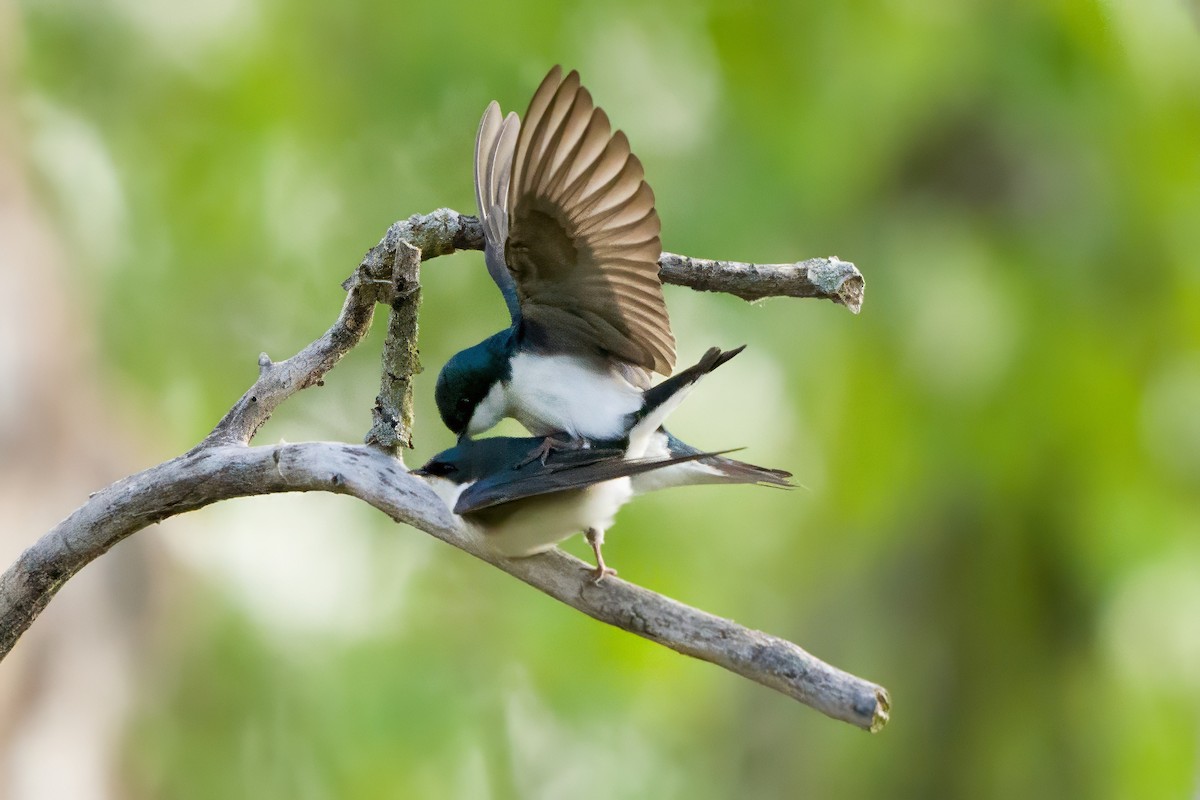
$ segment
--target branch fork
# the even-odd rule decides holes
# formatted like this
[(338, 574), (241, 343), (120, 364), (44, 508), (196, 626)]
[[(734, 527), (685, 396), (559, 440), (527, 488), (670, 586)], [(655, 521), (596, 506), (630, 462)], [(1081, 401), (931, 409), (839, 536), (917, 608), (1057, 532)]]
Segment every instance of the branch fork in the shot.
[[(458, 250), (484, 247), (479, 220), (444, 208), (394, 223), (342, 286), (348, 293), (338, 318), (323, 335), (291, 357), (278, 363), (261, 354), (258, 378), (203, 440), (189, 452), (103, 488), (22, 554), (0, 577), (0, 658), (5, 656), (66, 580), (125, 537), (166, 518), (234, 497), (298, 491), (324, 491), (355, 496), (397, 521), (426, 532), (490, 564), (587, 615), (693, 657), (708, 661), (787, 695), (830, 716), (875, 733), (887, 723), (891, 701), (885, 688), (828, 665), (791, 642), (741, 626), (614, 577), (594, 586), (589, 565), (559, 550), (524, 559), (507, 559), (493, 553), (421, 480), (409, 475), (398, 452), (411, 445), (413, 424), (411, 377), (421, 370), (416, 344), (420, 262)], [(364, 445), (318, 442), (250, 447), (254, 435), (280, 404), (302, 389), (321, 384), (328, 371), (367, 335), (377, 302), (390, 306), (388, 330), (383, 349), (380, 390)], [(664, 253), (659, 263), (664, 282), (756, 300), (771, 296), (826, 298), (857, 312), (863, 300), (863, 278), (853, 264), (834, 258), (775, 265), (703, 260)]]

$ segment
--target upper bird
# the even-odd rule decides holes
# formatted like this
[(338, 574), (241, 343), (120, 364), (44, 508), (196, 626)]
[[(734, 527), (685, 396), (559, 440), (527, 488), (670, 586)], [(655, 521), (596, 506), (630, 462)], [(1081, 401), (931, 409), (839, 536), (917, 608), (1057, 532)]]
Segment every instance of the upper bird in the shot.
[(544, 448), (561, 445), (550, 437), (563, 434), (570, 440), (617, 440), (628, 434), (630, 416), (642, 410), (652, 371), (669, 376), (675, 365), (675, 345), (659, 279), (660, 223), (642, 167), (622, 132), (612, 133), (607, 115), (596, 106), (574, 70), (564, 77), (558, 65), (551, 70), (532, 97), (523, 126), (514, 112), (503, 118), (496, 102), (489, 104), (480, 124), (475, 151), (475, 188), (484, 235), (486, 267), (503, 295), (511, 317), (510, 327), (453, 356), (439, 374), (435, 395), (441, 419), (460, 438), (484, 432), (505, 417), (514, 417), (534, 435), (547, 437)]

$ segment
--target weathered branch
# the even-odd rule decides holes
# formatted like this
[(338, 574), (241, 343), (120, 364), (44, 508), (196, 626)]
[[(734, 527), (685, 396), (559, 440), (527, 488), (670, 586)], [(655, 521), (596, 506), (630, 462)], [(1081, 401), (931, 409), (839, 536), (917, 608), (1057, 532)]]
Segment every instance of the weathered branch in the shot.
[[(864, 278), (854, 264), (834, 257), (816, 258), (789, 264), (761, 264), (702, 259), (663, 252), (660, 261), (660, 276), (664, 282), (703, 291), (727, 293), (751, 301), (772, 297), (823, 298), (844, 305), (856, 314), (861, 310), (865, 288)], [(396, 231), (424, 253), (424, 259), (462, 249), (483, 250), (483, 233), (477, 218), (460, 214), (450, 209), (440, 209), (425, 215), (415, 215), (392, 226), (385, 241)]]
[(845, 306), (856, 315), (861, 309), (865, 288), (864, 279), (853, 263), (840, 260), (836, 257), (811, 259), (793, 264), (760, 264), (700, 259), (665, 253), (660, 258), (660, 274), (663, 281), (701, 291), (729, 293), (748, 301), (778, 296), (805, 298), (824, 298)]
[(101, 491), (28, 550), (0, 580), (0, 593), (5, 611), (0, 618), (0, 654), (7, 651), (65, 581), (126, 536), (163, 519), (233, 497), (297, 491), (325, 491), (353, 495), (398, 521), (418, 528), (493, 565), (590, 616), (687, 654), (719, 665), (786, 694), (831, 716), (874, 731), (886, 723), (889, 703), (885, 689), (833, 668), (791, 643), (698, 610), (616, 578), (594, 585), (590, 566), (558, 550), (528, 559), (505, 559), (496, 555), (452, 514), (423, 482), (409, 475), (402, 462), (379, 449), (363, 445), (315, 442), (255, 447), (220, 445), (198, 449), (121, 481)]
[(419, 268), (422, 251), (403, 240), (396, 243), (388, 328), (382, 351), (381, 388), (373, 412), (373, 424), (364, 441), (394, 454), (399, 447), (413, 448), (412, 434), (414, 419), (412, 392), (412, 377), (422, 371), (419, 357), (417, 316), (420, 303)]
[[(228, 498), (293, 491), (327, 491), (355, 496), (399, 521), (427, 532), (495, 566), (588, 615), (691, 656), (709, 661), (788, 695), (833, 717), (875, 732), (887, 722), (890, 701), (884, 688), (827, 665), (796, 645), (706, 613), (613, 577), (598, 586), (591, 581), (591, 568), (559, 550), (517, 561), (497, 556), (419, 480), (411, 476), (393, 452), (411, 436), (411, 375), (416, 369), (415, 328), (418, 260), (481, 245), (478, 222), (447, 209), (396, 223), (344, 284), (348, 294), (339, 318), (323, 336), (286, 361), (274, 363), (263, 354), (258, 378), (204, 441), (186, 454), (103, 488), (25, 552), (0, 578), (0, 658), (4, 657), (65, 581), (122, 539), (151, 524)], [(249, 441), (278, 405), (299, 390), (315, 385), (367, 333), (376, 301), (392, 307), (380, 397), (368, 445), (309, 443), (248, 448)], [(663, 279), (753, 297), (775, 294), (828, 297), (841, 290), (793, 265), (744, 269), (729, 262), (689, 262), (712, 274), (702, 280), (686, 274), (684, 257), (664, 256)]]

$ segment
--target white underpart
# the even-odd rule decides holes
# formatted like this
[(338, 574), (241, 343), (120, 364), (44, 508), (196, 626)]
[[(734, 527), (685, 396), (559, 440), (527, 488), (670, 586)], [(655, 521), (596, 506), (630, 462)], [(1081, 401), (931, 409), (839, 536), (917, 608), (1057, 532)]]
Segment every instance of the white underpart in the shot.
[[(678, 407), (704, 375), (701, 375), (678, 390), (630, 429), (629, 434), (629, 443), (625, 458), (630, 459), (659, 455), (668, 456), (666, 435), (659, 430), (669, 415)], [(657, 447), (661, 452), (651, 452), (651, 447)]]
[(440, 476), (422, 475), (423, 480), (428, 484), (448, 508), (453, 511), (458, 499), (469, 485), (465, 483), (456, 483)]
[(622, 438), (625, 434), (627, 416), (641, 409), (643, 392), (601, 359), (587, 360), (574, 356), (520, 353), (512, 358), (510, 380), (494, 387), (476, 409), (468, 429), (472, 435), (488, 429), (505, 416), (513, 416), (534, 435), (541, 436), (564, 432), (573, 438), (604, 440)]
[[(462, 493), (468, 488), (470, 484), (453, 482), (441, 476), (424, 475), (420, 476), (433, 490), (448, 508), (452, 511)], [(467, 525), (468, 530), (473, 537), (482, 541), (486, 540), (480, 527), (475, 525)]]
[[(699, 461), (688, 461), (634, 475), (631, 479), (634, 495), (640, 495), (667, 488), (710, 483), (728, 483), (731, 479), (719, 470)], [(666, 459), (669, 455), (667, 435), (661, 431), (654, 431), (642, 456), (653, 459)]]
[(467, 433), (472, 436), (477, 435), (492, 428), (509, 414), (508, 407), (509, 402), (504, 385), (500, 382), (496, 382), (491, 388), (488, 393), (476, 407), (467, 425)]
[[(469, 526), (481, 532), (483, 541), (498, 553), (507, 557), (526, 557), (548, 550), (573, 534), (595, 529), (602, 532), (611, 526), (619, 509), (633, 497), (633, 489), (629, 478), (619, 478), (576, 490), (570, 490), (518, 500), (510, 504), (509, 513), (498, 521), (486, 527), (466, 517)], [(441, 477), (425, 476), (425, 480), (451, 510), (468, 484), (457, 484)]]
[(573, 534), (593, 529), (602, 533), (613, 524), (616, 513), (633, 495), (630, 478), (619, 478), (577, 490), (564, 491), (519, 501), (522, 506), (501, 522), (485, 529), (485, 540), (496, 552), (509, 557), (523, 557), (546, 551)]

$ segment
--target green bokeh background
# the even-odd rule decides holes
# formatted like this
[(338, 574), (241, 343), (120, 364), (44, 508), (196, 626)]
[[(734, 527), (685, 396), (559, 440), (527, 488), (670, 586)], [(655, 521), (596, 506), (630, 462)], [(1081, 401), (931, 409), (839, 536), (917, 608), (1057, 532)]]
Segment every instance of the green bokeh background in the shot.
[[(700, 447), (746, 446), (746, 459), (791, 470), (805, 488), (788, 493), (745, 487), (688, 489), (642, 498), (623, 511), (605, 553), (627, 579), (796, 642), (833, 663), (887, 685), (895, 703), (892, 723), (874, 738), (719, 670), (593, 622), (462, 554), (344, 499), (287, 497), (242, 501), (193, 515), (192, 526), (233, 524), (248, 538), (319, 523), (354, 551), (357, 606), (330, 604), (321, 620), (265, 614), (212, 570), (197, 569), (167, 613), (122, 751), (123, 778), (133, 796), (186, 798), (639, 797), (1173, 798), (1197, 792), (1200, 692), (1200, 10), (1182, 0), (789, 3), (429, 4), (382, 2), (39, 0), (17, 4), (16, 94), (28, 165), (75, 263), (110, 393), (140, 421), (161, 460), (193, 445), (253, 379), (258, 352), (285, 357), (321, 333), (341, 306), (340, 282), (393, 220), (444, 206), (473, 212), (470, 159), (477, 118), (491, 98), (519, 112), (551, 63), (575, 68), (641, 157), (658, 200), (665, 249), (698, 256), (781, 262), (834, 253), (859, 265), (868, 282), (861, 316), (826, 302), (777, 299), (759, 304), (666, 288), (684, 364), (712, 345), (750, 345), (679, 410), (672, 429)], [(441, 362), (505, 324), (505, 311), (477, 253), (460, 253), (425, 266), (416, 463), (452, 441), (433, 412), (432, 385)], [(377, 334), (312, 391), (292, 399), (258, 440), (361, 439), (377, 385)]]

